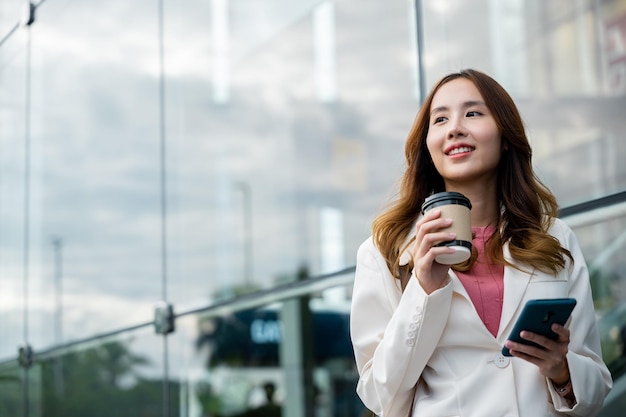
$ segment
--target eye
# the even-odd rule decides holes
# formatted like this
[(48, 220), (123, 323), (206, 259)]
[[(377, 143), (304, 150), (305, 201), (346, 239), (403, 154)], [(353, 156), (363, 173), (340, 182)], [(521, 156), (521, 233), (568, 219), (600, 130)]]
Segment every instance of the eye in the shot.
[(474, 117), (482, 115), (483, 114), (478, 111), (467, 111), (469, 112), (465, 115), (468, 117)]
[(443, 116), (439, 116), (439, 117), (434, 118), (433, 123), (434, 124), (440, 123), (446, 121), (447, 119), (447, 118)]

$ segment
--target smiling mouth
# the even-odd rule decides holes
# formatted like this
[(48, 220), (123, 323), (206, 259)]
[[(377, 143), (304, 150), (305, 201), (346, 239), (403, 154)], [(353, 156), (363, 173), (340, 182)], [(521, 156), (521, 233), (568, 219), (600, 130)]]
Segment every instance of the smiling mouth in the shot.
[(447, 153), (448, 156), (452, 156), (458, 154), (471, 152), (475, 149), (474, 148), (468, 147), (459, 147), (453, 149)]

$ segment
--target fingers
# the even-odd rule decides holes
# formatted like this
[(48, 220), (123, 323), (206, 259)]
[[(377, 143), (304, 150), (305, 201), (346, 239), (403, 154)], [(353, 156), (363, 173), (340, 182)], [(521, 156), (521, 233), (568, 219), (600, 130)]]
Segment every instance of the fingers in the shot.
[(558, 339), (554, 340), (544, 336), (528, 331), (521, 331), (520, 336), (525, 340), (535, 343), (535, 345), (529, 345), (508, 340), (506, 343), (507, 348), (511, 351), (511, 355), (525, 360), (538, 366), (542, 375), (554, 380), (559, 380), (563, 379), (563, 375), (568, 375), (566, 358), (570, 337), (570, 330), (562, 326), (556, 324), (552, 326), (552, 330), (558, 335)]
[(445, 247), (436, 247), (437, 244), (455, 239), (456, 234), (445, 230), (452, 224), (452, 219), (446, 218), (441, 218), (441, 211), (436, 209), (428, 212), (418, 222), (416, 226), (416, 251), (417, 258), (424, 256), (433, 248), (437, 254), (442, 253), (449, 253), (452, 251)]
[(454, 253), (455, 249), (445, 246), (435, 246), (439, 243), (455, 239), (456, 235), (445, 230), (452, 224), (452, 219), (441, 218), (441, 210), (434, 209), (426, 213), (416, 224), (416, 239), (413, 247), (414, 271), (420, 283), (426, 292), (429, 293), (439, 288), (445, 284), (449, 268), (449, 265), (443, 265), (436, 262), (435, 259), (438, 255)]
[(522, 331), (520, 334), (521, 338), (535, 344), (536, 345), (531, 345), (509, 341), (507, 341), (507, 347), (519, 352), (537, 357), (544, 357), (553, 353), (563, 357), (567, 354), (569, 341), (569, 330), (565, 329), (565, 332), (561, 330), (560, 331), (558, 340), (553, 340), (547, 337), (528, 331)]
[(566, 327), (556, 323), (552, 325), (551, 329), (559, 336), (558, 339), (560, 341), (569, 343), (570, 337), (570, 330)]
[[(570, 339), (570, 330), (564, 326), (554, 323), (556, 324), (552, 324), (551, 328), (558, 336), (556, 340), (550, 338), (539, 334), (528, 331), (521, 331), (520, 336), (524, 339), (539, 345), (541, 350), (556, 351), (561, 351), (565, 350), (567, 354), (567, 349)], [(507, 348), (509, 342), (517, 347), (527, 346), (527, 345), (511, 342), (513, 341), (507, 341)]]

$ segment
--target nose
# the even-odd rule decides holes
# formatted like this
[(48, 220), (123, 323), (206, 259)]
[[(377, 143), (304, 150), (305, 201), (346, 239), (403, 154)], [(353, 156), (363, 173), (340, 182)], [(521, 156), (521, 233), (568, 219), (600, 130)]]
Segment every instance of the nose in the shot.
[(462, 121), (462, 119), (458, 117), (455, 117), (450, 119), (449, 124), (448, 123), (449, 128), (447, 137), (450, 139), (454, 139), (453, 138), (465, 136), (465, 130)]

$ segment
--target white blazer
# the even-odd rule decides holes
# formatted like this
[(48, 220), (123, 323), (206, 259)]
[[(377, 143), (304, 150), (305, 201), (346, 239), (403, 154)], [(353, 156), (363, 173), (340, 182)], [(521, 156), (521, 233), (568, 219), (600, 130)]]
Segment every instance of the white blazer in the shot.
[[(370, 237), (359, 247), (351, 310), (351, 335), (359, 376), (357, 391), (364, 405), (381, 417), (407, 417), (413, 404), (412, 416), (427, 417), (481, 417), (514, 416), (518, 417), (569, 416), (591, 417), (597, 415), (612, 384), (610, 373), (602, 360), (600, 342), (586, 264), (574, 234), (562, 220), (555, 219), (550, 231), (573, 255), (574, 263), (555, 276), (535, 270), (528, 274), (506, 266), (504, 273), (504, 299), (500, 325), (496, 338), (487, 330), (462, 284), (451, 269), (447, 285), (427, 295), (413, 275), (402, 293), (399, 281), (392, 276), (383, 258)], [(529, 299), (573, 297), (578, 301), (569, 323), (571, 338), (567, 356), (573, 389), (577, 402), (572, 408), (557, 394), (549, 380), (541, 376), (537, 367), (521, 359), (502, 356), (501, 350), (524, 303)], [(503, 252), (507, 260), (512, 261), (506, 245)]]

